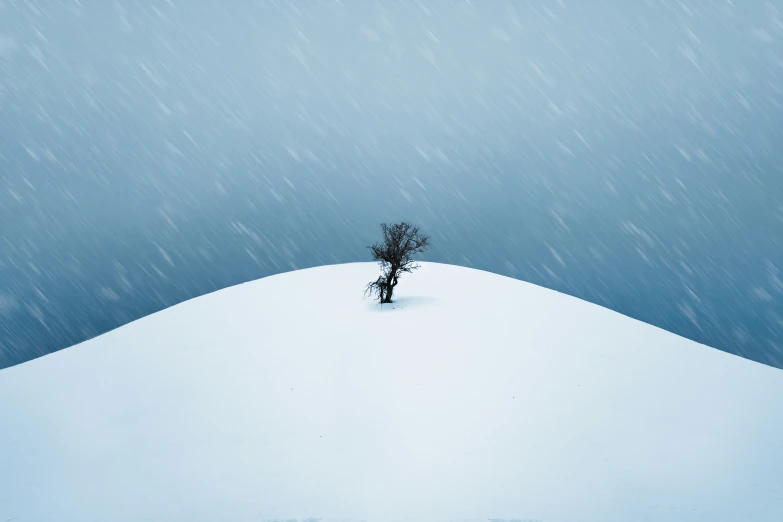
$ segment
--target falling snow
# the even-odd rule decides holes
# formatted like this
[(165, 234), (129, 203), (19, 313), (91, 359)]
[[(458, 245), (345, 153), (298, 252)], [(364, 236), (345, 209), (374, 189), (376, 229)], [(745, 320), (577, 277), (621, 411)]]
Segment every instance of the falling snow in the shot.
[(189, 298), (266, 275), (323, 264), (365, 260), (379, 222), (403, 219), (417, 222), (434, 239), (427, 260), (466, 265), (515, 277), (583, 298), (714, 347), (783, 368), (783, 88), (783, 27), (780, 2), (611, 2), (494, 3), (490, 2), (243, 2), (230, 4), (45, 2), (2, 0), (0, 7), (0, 368), (73, 344)]

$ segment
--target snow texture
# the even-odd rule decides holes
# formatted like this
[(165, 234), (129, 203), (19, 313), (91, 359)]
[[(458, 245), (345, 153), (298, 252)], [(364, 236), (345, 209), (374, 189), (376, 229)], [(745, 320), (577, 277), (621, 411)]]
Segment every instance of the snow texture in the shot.
[(385, 307), (361, 298), (363, 285), (378, 273), (374, 263), (327, 266), (277, 275), (190, 300), (63, 351), (0, 371), (0, 519), (23, 522), (248, 521), (319, 518), (325, 521), (399, 521), (534, 520), (544, 522), (737, 522), (780, 522), (783, 503), (783, 371), (712, 349), (601, 307), (544, 288), (479, 270), (431, 263), (401, 280), (397, 303)]

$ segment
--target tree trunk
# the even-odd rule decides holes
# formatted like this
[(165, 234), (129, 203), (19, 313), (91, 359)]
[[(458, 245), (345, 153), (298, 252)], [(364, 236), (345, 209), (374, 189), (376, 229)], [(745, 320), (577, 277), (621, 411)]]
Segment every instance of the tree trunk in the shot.
[(393, 266), (392, 267), (386, 279), (386, 283), (385, 287), (386, 293), (385, 300), (383, 299), (380, 301), (383, 303), (392, 303), (392, 297), (394, 288), (397, 283), (397, 275), (396, 277), (397, 268)]

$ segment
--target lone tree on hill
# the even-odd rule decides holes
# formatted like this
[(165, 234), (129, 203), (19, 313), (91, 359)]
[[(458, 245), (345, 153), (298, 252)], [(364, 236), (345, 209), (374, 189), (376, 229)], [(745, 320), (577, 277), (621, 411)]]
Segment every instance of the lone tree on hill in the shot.
[(381, 223), (383, 240), (369, 247), (372, 253), (374, 260), (379, 262), (382, 273), (376, 281), (368, 283), (364, 294), (374, 294), (381, 304), (386, 303), (391, 303), (394, 290), (402, 273), (409, 273), (419, 267), (412, 258), (412, 256), (425, 250), (429, 244), (429, 236), (422, 234), (418, 227), (405, 222), (394, 224)]

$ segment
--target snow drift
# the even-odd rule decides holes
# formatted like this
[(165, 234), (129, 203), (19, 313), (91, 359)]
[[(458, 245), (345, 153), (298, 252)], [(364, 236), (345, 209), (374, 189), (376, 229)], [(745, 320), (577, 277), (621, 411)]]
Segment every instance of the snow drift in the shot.
[(256, 521), (294, 519), (436, 522), (495, 519), (576, 522), (783, 520), (783, 372), (700, 345), (587, 302), (505, 277), (466, 268), (429, 263), (400, 282), (396, 304), (380, 306), (362, 298), (363, 286), (378, 274), (374, 263), (322, 267), (277, 275), (188, 301), (66, 350), (0, 372), (0, 520), (76, 522), (91, 521)]

